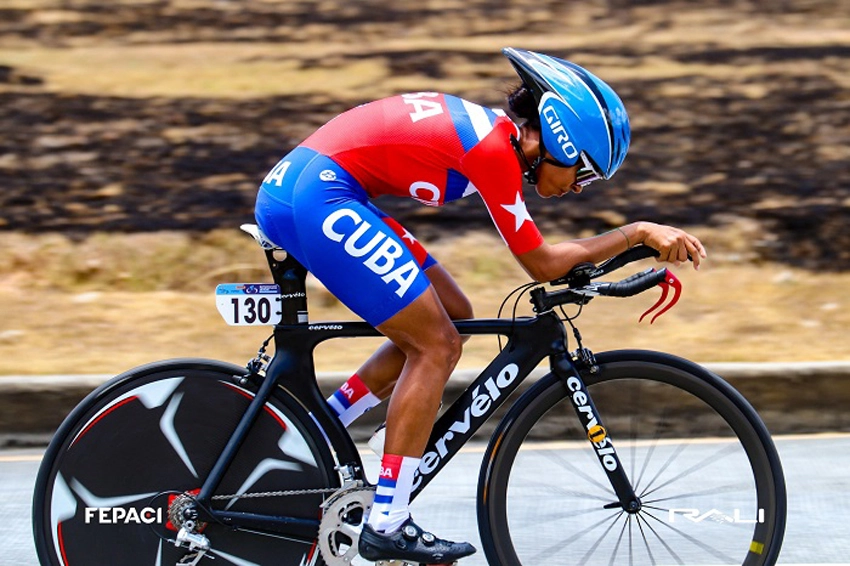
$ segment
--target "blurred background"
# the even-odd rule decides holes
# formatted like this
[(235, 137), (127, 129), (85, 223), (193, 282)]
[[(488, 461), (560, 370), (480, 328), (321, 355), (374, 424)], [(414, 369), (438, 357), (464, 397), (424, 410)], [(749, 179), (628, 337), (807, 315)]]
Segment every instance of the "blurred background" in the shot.
[[(657, 299), (654, 292), (630, 301), (600, 300), (588, 306), (579, 322), (589, 348), (650, 347), (704, 361), (847, 360), (850, 310), (850, 4), (824, 0), (740, 1), (505, 0), (340, 1), (202, 0), (2, 0), (0, 14), (0, 374), (116, 373), (143, 362), (174, 356), (211, 357), (241, 363), (251, 357), (270, 329), (228, 328), (215, 311), (213, 289), (220, 282), (269, 281), (262, 252), (237, 226), (251, 220), (256, 187), (271, 167), (292, 147), (335, 114), (372, 99), (409, 91), (444, 91), (498, 108), (517, 79), (499, 49), (510, 46), (546, 52), (586, 66), (618, 90), (631, 115), (634, 145), (616, 178), (560, 200), (542, 200), (527, 189), (528, 208), (549, 241), (592, 235), (638, 219), (671, 223), (701, 236), (711, 255), (700, 272), (677, 268), (686, 288), (679, 306), (650, 326), (636, 318)], [(495, 316), (502, 297), (527, 280), (497, 236), (481, 200), (473, 197), (438, 210), (398, 198), (376, 203), (410, 229), (459, 280), (481, 316)], [(375, 344), (319, 351), (319, 370), (354, 369)], [(349, 318), (350, 314), (315, 283), (311, 298), (311, 320)], [(470, 344), (461, 366), (478, 367), (497, 347), (494, 340)]]
[[(559, 200), (542, 200), (527, 188), (527, 206), (549, 242), (588, 236), (640, 219), (673, 224), (695, 232), (708, 247), (709, 257), (697, 274), (688, 265), (673, 269), (685, 284), (680, 304), (651, 325), (637, 319), (658, 297), (657, 289), (630, 300), (598, 299), (586, 307), (578, 321), (586, 346), (596, 351), (634, 347), (666, 351), (701, 362), (780, 362), (713, 365), (755, 403), (773, 433), (849, 431), (850, 293), (850, 2), (830, 0), (382, 0), (0, 0), (0, 448), (0, 544), (5, 565), (35, 564), (28, 519), (34, 478), (43, 446), (71, 407), (108, 375), (166, 357), (206, 357), (244, 364), (272, 329), (227, 327), (217, 313), (213, 292), (217, 283), (270, 281), (263, 253), (237, 226), (252, 221), (256, 188), (280, 157), (335, 114), (375, 98), (411, 91), (443, 91), (498, 108), (517, 79), (500, 49), (509, 46), (545, 52), (586, 66), (618, 90), (630, 113), (634, 137), (630, 155), (614, 179)], [(481, 317), (496, 316), (503, 297), (528, 279), (501, 242), (480, 199), (474, 196), (437, 210), (403, 199), (380, 199), (377, 204), (405, 225), (460, 282)], [(779, 437), (791, 497), (784, 563), (846, 563), (847, 435)], [(319, 347), (316, 368), (347, 377), (378, 343), (374, 340), (348, 340)], [(453, 486), (435, 501), (458, 525), (454, 532), (438, 521), (444, 537), (467, 539), (474, 524), (470, 488), (464, 496)], [(352, 315), (314, 281), (309, 282), (311, 321), (349, 319)], [(497, 339), (476, 337), (467, 344), (459, 366), (469, 375), (496, 354)], [(444, 505), (447, 497), (465, 505), (466, 515)], [(465, 465), (463, 476), (472, 487), (476, 465)], [(449, 383), (459, 391), (463, 375)], [(531, 312), (523, 299), (517, 312)]]

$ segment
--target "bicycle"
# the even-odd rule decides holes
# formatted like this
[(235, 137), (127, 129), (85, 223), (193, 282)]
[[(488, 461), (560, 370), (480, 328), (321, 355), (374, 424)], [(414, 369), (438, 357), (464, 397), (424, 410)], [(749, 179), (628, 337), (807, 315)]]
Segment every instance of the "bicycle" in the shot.
[[(491, 565), (517, 566), (537, 563), (647, 563), (772, 565), (777, 561), (785, 529), (786, 497), (782, 467), (771, 437), (752, 406), (724, 380), (690, 361), (657, 352), (626, 350), (594, 354), (583, 346), (572, 316), (566, 316), (562, 305), (584, 305), (597, 296), (631, 296), (672, 281), (666, 269), (644, 271), (616, 283), (596, 282), (599, 277), (657, 252), (640, 245), (598, 266), (579, 265), (550, 290), (542, 284), (528, 284), (535, 316), (469, 320), (455, 321), (461, 335), (499, 335), (508, 341), (485, 370), (437, 419), (414, 486), (414, 499), (541, 361), (549, 359), (550, 369), (510, 406), (489, 441), (481, 465), (476, 506), (481, 540)], [(247, 367), (202, 359), (180, 359), (144, 365), (119, 375), (92, 392), (66, 418), (47, 449), (37, 477), (33, 506), (33, 528), (38, 557), (43, 566), (197, 564), (207, 556), (224, 563), (345, 566), (355, 562), (359, 535), (375, 491), (366, 478), (358, 448), (327, 405), (315, 378), (313, 349), (325, 340), (380, 335), (365, 322), (308, 323), (304, 266), (266, 243), (265, 252), (275, 284), (225, 285), (218, 296), (220, 310), (238, 324), (274, 324), (274, 332)], [(572, 327), (577, 347), (569, 350), (566, 325)], [(265, 348), (274, 338), (274, 356)]]

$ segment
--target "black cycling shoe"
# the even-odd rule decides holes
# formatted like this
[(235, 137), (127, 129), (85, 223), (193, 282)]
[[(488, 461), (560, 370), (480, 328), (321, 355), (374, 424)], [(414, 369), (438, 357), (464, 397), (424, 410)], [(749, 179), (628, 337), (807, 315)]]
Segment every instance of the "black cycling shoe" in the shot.
[(375, 531), (367, 522), (360, 535), (358, 548), (360, 556), (369, 561), (391, 561), (395, 560), (423, 564), (438, 564), (451, 563), (476, 552), (475, 547), (466, 542), (453, 542), (438, 538), (432, 534), (424, 531), (409, 517), (396, 532), (386, 534)]

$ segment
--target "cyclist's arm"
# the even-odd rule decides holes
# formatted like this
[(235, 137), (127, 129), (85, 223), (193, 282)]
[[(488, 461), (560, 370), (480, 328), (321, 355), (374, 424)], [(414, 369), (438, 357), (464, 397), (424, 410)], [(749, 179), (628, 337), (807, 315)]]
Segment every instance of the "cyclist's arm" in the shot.
[[(526, 271), (534, 280), (544, 282), (553, 280), (564, 275), (576, 265), (583, 262), (600, 263), (606, 259), (624, 251), (629, 247), (624, 235), (615, 229), (615, 231), (588, 238), (574, 240), (553, 244), (544, 243), (530, 251), (516, 256), (518, 261)], [(634, 226), (630, 225), (622, 228), (630, 240), (636, 235)]]
[(644, 244), (659, 250), (661, 254), (658, 260), (679, 263), (687, 260), (691, 255), (695, 270), (699, 268), (700, 260), (706, 256), (705, 250), (698, 238), (678, 228), (646, 222), (636, 222), (597, 236), (554, 244), (543, 243), (531, 251), (516, 255), (519, 262), (533, 279), (540, 281), (550, 281), (562, 276), (579, 263), (584, 262), (599, 263), (637, 244)]
[(515, 127), (508, 119), (498, 120), (492, 132), (486, 136), (461, 158), (461, 171), (477, 189), (501, 237), (514, 255), (523, 254), (540, 246), (543, 239), (536, 225), (527, 210), (523, 195), (522, 171), (507, 137), (515, 131)]

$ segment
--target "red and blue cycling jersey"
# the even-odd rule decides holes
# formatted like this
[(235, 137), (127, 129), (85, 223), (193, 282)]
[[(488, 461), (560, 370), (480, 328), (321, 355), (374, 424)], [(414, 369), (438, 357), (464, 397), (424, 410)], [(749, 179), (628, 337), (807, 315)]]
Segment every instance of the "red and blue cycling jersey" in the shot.
[(427, 290), (431, 283), (425, 273), (436, 262), (410, 233), (369, 201), (373, 196), (388, 195), (413, 198), (434, 207), (476, 193), (481, 196), (501, 236), (514, 254), (519, 255), (537, 248), (543, 241), (523, 202), (521, 169), (509, 137), (518, 133), (516, 126), (503, 114), (446, 94), (418, 93), (388, 98), (354, 108), (334, 118), (283, 158), (263, 180), (255, 209), (257, 223), (269, 239), (296, 257), (345, 305), (376, 327), (400, 311)]
[(331, 158), (353, 176), (370, 196), (389, 195), (414, 198), (427, 205), (438, 206), (477, 192), (481, 196), (500, 234), (513, 253), (518, 255), (533, 250), (542, 243), (543, 239), (526, 208), (522, 193), (522, 173), (509, 136), (518, 134), (517, 126), (500, 111), (495, 111), (451, 95), (436, 93), (415, 93), (386, 98), (351, 109), (328, 122), (300, 145)]

